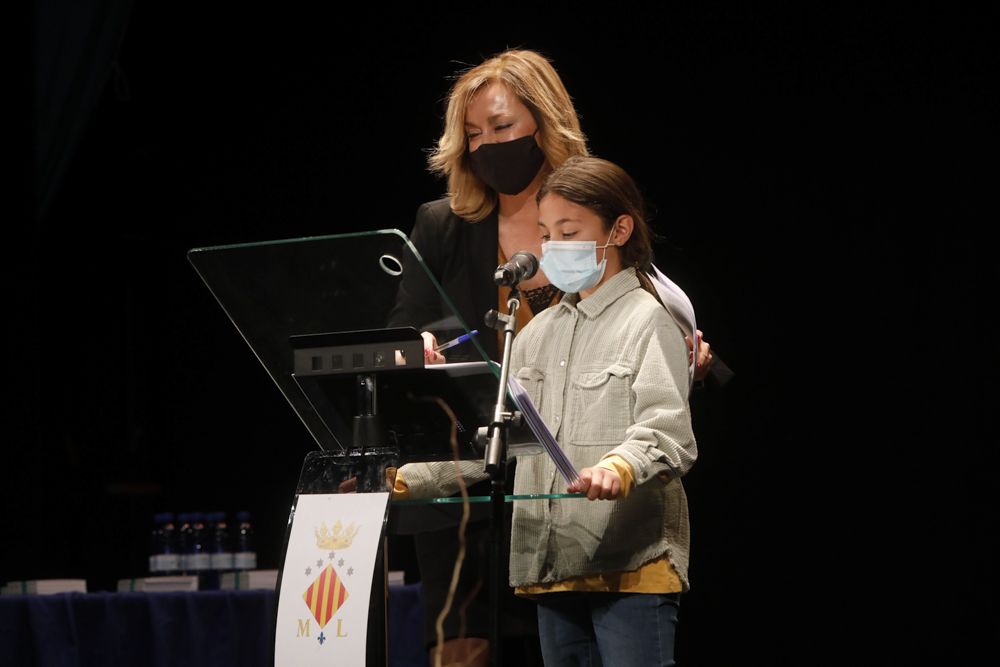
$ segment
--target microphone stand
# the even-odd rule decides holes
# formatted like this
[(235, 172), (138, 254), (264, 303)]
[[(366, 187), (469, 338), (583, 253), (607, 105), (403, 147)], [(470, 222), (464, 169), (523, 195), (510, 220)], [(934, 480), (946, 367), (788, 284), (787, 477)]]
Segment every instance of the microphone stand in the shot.
[(506, 410), (507, 385), (512, 344), (517, 322), (516, 314), (521, 302), (517, 283), (513, 283), (507, 304), (508, 314), (502, 314), (492, 309), (486, 316), (486, 324), (495, 329), (503, 329), (504, 335), (503, 351), (497, 399), (493, 414), (493, 419), (487, 430), (488, 443), (486, 447), (484, 470), (491, 480), (490, 493), (491, 510), (490, 557), (490, 633), (491, 665), (498, 667), (502, 665), (501, 646), (501, 618), (500, 614), (501, 594), (506, 577), (502, 569), (505, 528), (505, 489), (508, 431), (511, 423), (516, 423), (520, 417), (519, 413)]

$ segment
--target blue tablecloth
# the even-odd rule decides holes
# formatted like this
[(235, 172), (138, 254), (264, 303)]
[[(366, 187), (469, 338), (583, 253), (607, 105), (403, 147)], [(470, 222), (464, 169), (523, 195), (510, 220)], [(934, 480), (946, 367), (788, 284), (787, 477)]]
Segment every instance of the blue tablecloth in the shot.
[[(42, 596), (0, 596), (0, 665), (7, 667), (33, 666), (73, 667), (135, 665), (154, 667), (266, 667), (273, 663), (273, 627), (277, 601), (273, 591), (252, 590), (248, 591), (212, 591), (177, 593), (77, 593)], [(390, 665), (425, 667), (427, 660), (423, 645), (423, 617), (419, 583), (407, 586), (391, 586), (389, 600)]]

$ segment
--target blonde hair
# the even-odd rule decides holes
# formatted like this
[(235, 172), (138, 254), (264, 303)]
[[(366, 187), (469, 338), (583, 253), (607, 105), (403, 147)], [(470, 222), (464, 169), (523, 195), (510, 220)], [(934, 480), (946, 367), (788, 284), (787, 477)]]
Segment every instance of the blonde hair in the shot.
[(570, 97), (556, 71), (545, 57), (533, 51), (523, 50), (507, 50), (462, 73), (454, 83), (449, 94), (444, 130), (428, 159), (430, 171), (447, 177), (452, 211), (470, 221), (478, 221), (488, 216), (496, 205), (497, 194), (476, 176), (470, 166), (465, 124), (467, 106), (477, 92), (493, 82), (503, 82), (531, 112), (539, 129), (537, 140), (547, 160), (541, 168), (547, 172), (559, 166), (570, 157), (588, 155), (586, 141)]

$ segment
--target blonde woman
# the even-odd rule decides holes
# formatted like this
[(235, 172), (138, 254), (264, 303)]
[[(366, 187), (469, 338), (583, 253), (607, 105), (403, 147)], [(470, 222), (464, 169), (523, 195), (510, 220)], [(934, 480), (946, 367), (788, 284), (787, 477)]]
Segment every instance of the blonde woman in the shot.
[[(449, 92), (444, 130), (429, 158), (430, 169), (447, 179), (447, 197), (421, 205), (410, 238), (468, 327), (481, 329), (482, 316), (490, 309), (505, 305), (509, 291), (493, 284), (493, 270), (519, 250), (542, 256), (537, 192), (548, 175), (570, 158), (588, 156), (588, 148), (572, 100), (551, 63), (537, 52), (509, 49), (460, 74)], [(485, 583), (488, 522), (482, 520), (469, 526), (469, 548), (456, 595), (456, 608), (468, 601), (464, 635), (459, 611), (454, 608), (445, 621), (443, 663), (460, 660), (471, 665), (487, 665), (489, 611)], [(457, 335), (463, 329), (427, 331), (427, 324), (447, 318), (434, 286), (421, 269), (406, 270), (388, 325), (414, 326), (423, 332), (427, 363), (446, 361), (435, 349), (441, 336)], [(435, 621), (443, 605), (456, 552), (454, 528), (417, 535), (415, 540), (425, 597), (427, 645), (435, 645)], [(563, 294), (541, 269), (531, 280), (521, 283), (522, 305), (518, 312), (519, 331), (535, 316), (560, 300)], [(512, 635), (531, 635), (534, 631), (534, 610), (508, 595), (505, 601), (505, 629)], [(418, 483), (429, 473), (426, 466), (403, 466), (396, 483), (397, 495), (405, 495), (409, 480)], [(471, 360), (480, 357), (471, 342), (447, 351), (449, 361)], [(477, 339), (488, 356), (499, 361), (498, 337), (488, 330)], [(710, 347), (699, 338), (698, 371), (702, 376), (711, 361)], [(488, 485), (470, 493), (488, 495)]]

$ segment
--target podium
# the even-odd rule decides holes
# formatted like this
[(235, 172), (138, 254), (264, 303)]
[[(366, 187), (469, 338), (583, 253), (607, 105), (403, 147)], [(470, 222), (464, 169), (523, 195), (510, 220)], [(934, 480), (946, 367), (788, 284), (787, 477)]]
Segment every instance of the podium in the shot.
[[(472, 332), (410, 242), (398, 229), (381, 231), (192, 249), (188, 259), (314, 439), (317, 449), (306, 453), (289, 518), (284, 562), (279, 580), (275, 635), (275, 664), (387, 664), (385, 530), (395, 469), (406, 462), (482, 459), (484, 445), (476, 430), (490, 422), (499, 375), (476, 336), (448, 350), (449, 365), (424, 368), (421, 331), (431, 331), (441, 343)], [(510, 434), (510, 453), (540, 453), (525, 427)], [(420, 303), (407, 302), (408, 327), (386, 327), (398, 315), (399, 299), (419, 293)], [(439, 406), (442, 401), (452, 409), (454, 420)], [(451, 435), (454, 425), (457, 452), (452, 452)]]

